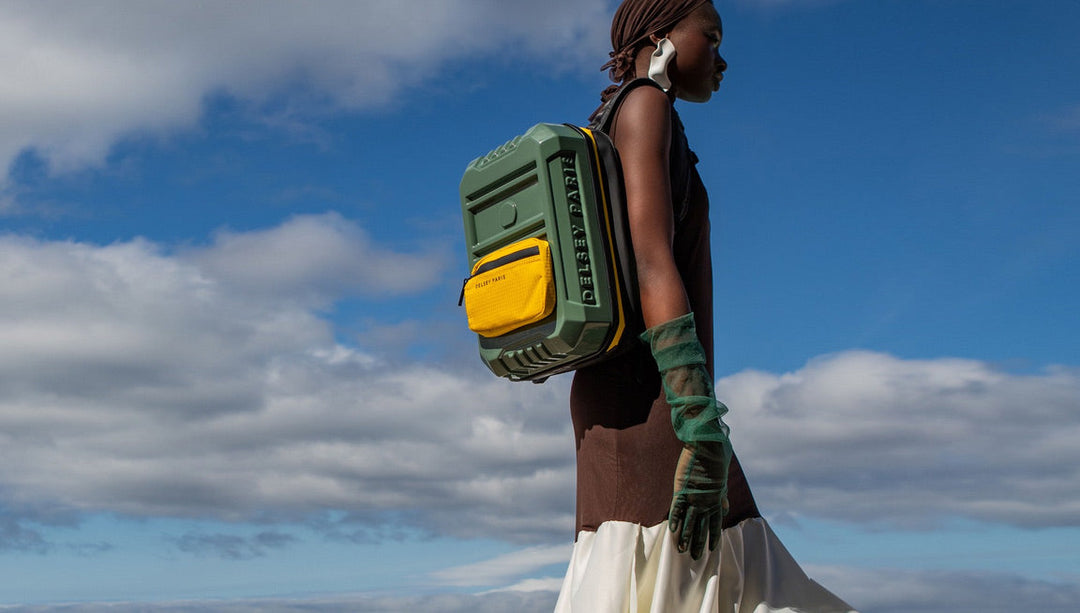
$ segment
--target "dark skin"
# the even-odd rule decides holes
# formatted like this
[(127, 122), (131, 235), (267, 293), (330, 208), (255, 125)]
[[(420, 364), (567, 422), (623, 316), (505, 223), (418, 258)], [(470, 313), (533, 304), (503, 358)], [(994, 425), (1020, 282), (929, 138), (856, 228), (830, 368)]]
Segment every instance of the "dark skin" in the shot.
[(651, 43), (639, 51), (635, 63), (636, 76), (647, 75), (650, 58), (658, 41), (666, 36), (676, 47), (676, 57), (667, 70), (673, 86), (667, 93), (651, 87), (638, 88), (629, 94), (619, 110), (612, 130), (615, 144), (620, 154), (624, 174), (627, 204), (636, 261), (641, 304), (646, 328), (686, 315), (690, 310), (686, 292), (673, 257), (674, 222), (671, 199), (668, 154), (670, 145), (671, 101), (676, 98), (694, 102), (707, 102), (718, 86), (727, 65), (717, 52), (722, 36), (721, 20), (712, 5), (707, 3), (673, 26), (670, 32), (656, 32), (651, 37)]
[[(640, 50), (635, 59), (635, 76), (647, 75), (652, 54), (661, 38), (669, 38), (677, 53), (667, 68), (672, 87), (666, 93), (656, 88), (640, 87), (629, 93), (619, 110), (612, 129), (612, 137), (621, 157), (630, 227), (636, 262), (641, 305), (645, 326), (650, 328), (685, 315), (691, 311), (686, 289), (676, 265), (673, 251), (674, 223), (669, 171), (669, 151), (671, 139), (671, 104), (675, 98), (696, 102), (706, 102), (717, 89), (727, 65), (718, 53), (722, 32), (719, 16), (711, 4), (705, 4), (673, 26), (668, 32), (657, 32), (650, 36), (650, 43)], [(694, 496), (674, 496), (670, 515), (679, 551), (690, 551), (693, 558), (699, 558), (707, 543), (710, 551), (718, 544), (725, 500), (716, 500), (717, 495), (702, 494)], [(695, 456), (695, 448), (688, 445), (680, 457), (675, 490), (681, 489), (678, 478), (696, 458), (705, 473), (725, 474), (727, 464), (706, 454)]]

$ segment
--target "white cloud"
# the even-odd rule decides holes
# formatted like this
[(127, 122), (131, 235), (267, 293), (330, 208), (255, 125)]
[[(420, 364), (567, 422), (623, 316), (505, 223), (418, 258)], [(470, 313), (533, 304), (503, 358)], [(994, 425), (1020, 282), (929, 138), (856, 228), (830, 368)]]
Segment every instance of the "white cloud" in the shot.
[[(410, 258), (362, 238), (361, 230), (332, 215), (291, 220), (271, 230), (231, 234), (201, 251), (173, 254), (144, 239), (105, 246), (0, 236), (0, 489), (8, 514), (9, 544), (26, 546), (42, 510), (247, 520), (305, 521), (335, 539), (378, 539), (382, 529), (421, 528), (444, 536), (501, 538), (523, 543), (567, 542), (573, 527), (573, 441), (567, 408), (567, 378), (557, 378), (542, 386), (513, 384), (490, 377), (473, 354), (459, 356), (473, 368), (387, 360), (377, 348), (370, 354), (339, 343), (314, 301), (290, 300), (272, 288), (301, 293), (306, 287), (328, 300), (357, 289), (346, 277), (370, 274), (342, 263), (338, 286), (320, 270), (325, 262), (348, 262), (360, 249), (372, 263)], [(944, 514), (1018, 525), (1075, 526), (1080, 509), (1079, 373), (1062, 367), (1035, 374), (1009, 374), (972, 359), (905, 360), (875, 353), (851, 352), (818, 358), (794, 373), (777, 374), (748, 371), (718, 381), (719, 396), (730, 405), (734, 441), (764, 512), (809, 515), (859, 523), (925, 524)], [(279, 241), (307, 251), (293, 269), (268, 273), (262, 266)], [(400, 289), (423, 289), (422, 278)]]
[[(935, 572), (892, 569), (865, 569), (846, 567), (810, 568), (812, 575), (824, 580), (864, 613), (1006, 613), (1035, 610), (1045, 613), (1074, 613), (1080, 606), (1080, 587), (1075, 583), (1058, 583), (1028, 579), (1016, 575), (982, 572)], [(408, 596), (342, 595), (316, 598), (195, 601), (147, 603), (126, 603), (7, 606), (2, 609), (14, 613), (123, 613), (139, 611), (158, 613), (242, 613), (268, 611), (287, 613), (346, 611), (391, 613), (395, 612), (436, 611), (443, 613), (506, 613), (538, 613), (551, 611), (556, 601), (558, 586), (553, 579), (547, 582), (548, 589), (527, 589), (542, 584), (543, 580), (528, 582), (522, 590), (503, 590), (478, 594), (439, 594)]]
[[(305, 302), (267, 294), (272, 284), (258, 265), (275, 239), (307, 250), (299, 257), (322, 263), (354, 255), (338, 241), (291, 241), (293, 233), (334, 237), (334, 231), (323, 226), (331, 217), (294, 220), (272, 230), (233, 235), (201, 252), (170, 256), (144, 239), (105, 246), (0, 237), (0, 476), (0, 489), (11, 509), (57, 507), (80, 511), (108, 511), (140, 516), (204, 516), (228, 519), (314, 516), (328, 510), (343, 510), (357, 515), (416, 511), (421, 528), (462, 536), (499, 535), (526, 540), (571, 534), (572, 437), (565, 410), (565, 386), (515, 386), (475, 369), (466, 375), (416, 364), (393, 364), (334, 342), (331, 327)], [(302, 264), (281, 274), (279, 291), (310, 287), (334, 293), (318, 267)], [(361, 240), (369, 265), (408, 258)], [(240, 265), (224, 266), (219, 250), (251, 256)], [(350, 265), (339, 270), (341, 278), (369, 273)], [(399, 289), (422, 289), (422, 278)], [(332, 529), (353, 529), (348, 520)], [(347, 279), (337, 293), (352, 289)]]
[[(512, 552), (479, 562), (446, 569), (432, 574), (440, 583), (458, 586), (480, 586), (504, 584), (509, 581), (554, 564), (568, 564), (572, 547), (568, 541), (565, 545), (532, 547)], [(517, 588), (523, 591), (533, 591), (537, 589), (550, 589), (550, 583), (546, 580), (529, 580)]]
[(521, 592), (553, 592), (557, 594), (560, 590), (563, 582), (563, 577), (556, 577), (525, 579), (504, 588), (491, 591), (491, 593), (508, 591)]
[(945, 515), (1027, 526), (1076, 526), (1080, 517), (1080, 476), (1074, 468), (1080, 464), (1080, 371), (1053, 367), (1038, 374), (1009, 374), (980, 361), (959, 359), (905, 360), (878, 353), (848, 352), (815, 359), (798, 371), (781, 375), (748, 371), (718, 381), (718, 394), (728, 405), (732, 437), (759, 501), (768, 512), (792, 511), (841, 520), (911, 526), (928, 525)]
[(959, 571), (884, 569), (872, 569), (845, 567), (813, 567), (807, 569), (815, 578), (844, 596), (846, 601), (865, 613), (955, 613), (959, 612), (1002, 613), (1033, 610), (1060, 613), (1080, 610), (1080, 583), (1041, 581), (1012, 574), (975, 571)]
[(434, 70), (445, 69), (476, 55), (532, 54), (547, 57), (552, 64), (584, 62), (591, 71), (603, 52), (609, 11), (604, 1), (557, 0), (540, 4), (524, 0), (418, 0), (406, 3), (389, 0), (302, 2), (280, 0), (201, 3), (157, 1), (72, 3), (46, 0), (38, 2), (7, 2), (0, 7), (0, 116), (17, 120), (0, 122), (0, 167), (6, 168), (20, 152), (33, 147), (59, 172), (100, 162), (116, 139), (135, 133), (163, 133), (196, 125), (206, 96), (223, 92), (258, 105), (299, 85), (310, 102), (318, 99), (336, 108), (365, 108), (391, 101), (403, 87), (415, 86)]
[(274, 228), (241, 233), (218, 231), (211, 247), (185, 254), (209, 274), (245, 293), (299, 299), (322, 305), (348, 292), (374, 297), (399, 295), (428, 287), (438, 281), (449, 258), (443, 253), (434, 252), (420, 255), (399, 253), (378, 246), (359, 226), (335, 213), (297, 216)]

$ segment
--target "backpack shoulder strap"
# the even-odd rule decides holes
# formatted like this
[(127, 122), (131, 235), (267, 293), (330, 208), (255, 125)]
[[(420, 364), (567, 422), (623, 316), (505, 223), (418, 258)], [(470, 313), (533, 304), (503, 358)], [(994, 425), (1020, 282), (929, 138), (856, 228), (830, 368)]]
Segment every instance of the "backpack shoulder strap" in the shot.
[(592, 117), (588, 127), (594, 130), (598, 130), (605, 133), (608, 133), (615, 116), (617, 109), (627, 95), (636, 88), (643, 86), (650, 86), (662, 89), (659, 84), (649, 78), (641, 77), (630, 81), (623, 85)]

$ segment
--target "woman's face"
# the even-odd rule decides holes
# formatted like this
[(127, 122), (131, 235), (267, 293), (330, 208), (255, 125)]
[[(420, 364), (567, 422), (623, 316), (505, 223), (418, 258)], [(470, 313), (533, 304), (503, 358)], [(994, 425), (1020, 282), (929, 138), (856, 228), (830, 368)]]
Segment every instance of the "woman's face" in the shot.
[(718, 88), (727, 64), (719, 54), (718, 50), (722, 37), (722, 26), (719, 16), (711, 3), (707, 3), (697, 9), (674, 26), (668, 37), (676, 48), (676, 55), (669, 69), (669, 75), (675, 95), (679, 98), (693, 102), (706, 102)]

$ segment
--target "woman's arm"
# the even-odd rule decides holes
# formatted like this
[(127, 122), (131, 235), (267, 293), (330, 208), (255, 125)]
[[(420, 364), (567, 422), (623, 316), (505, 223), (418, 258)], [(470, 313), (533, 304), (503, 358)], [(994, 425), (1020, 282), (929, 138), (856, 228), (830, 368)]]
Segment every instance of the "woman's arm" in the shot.
[(673, 254), (674, 222), (670, 191), (669, 151), (671, 135), (671, 106), (666, 94), (650, 87), (630, 91), (619, 112), (613, 137), (622, 162), (630, 227), (635, 253), (642, 310), (647, 329), (642, 338), (648, 342), (662, 379), (665, 396), (671, 408), (674, 433), (684, 444), (674, 475), (673, 497), (669, 513), (669, 528), (675, 535), (676, 548), (698, 560), (707, 548), (712, 552), (719, 542), (726, 503), (726, 483), (731, 454), (727, 427), (720, 418), (728, 409), (715, 401), (711, 377), (705, 367), (706, 355), (697, 335), (686, 292)]
[(658, 89), (650, 87), (640, 87), (629, 93), (619, 109), (613, 128), (613, 139), (620, 156), (623, 171), (629, 222), (634, 251), (644, 324), (648, 328), (687, 314), (690, 310), (685, 288), (676, 266), (673, 251), (674, 225), (669, 172), (669, 153), (671, 134), (671, 104), (667, 95)]

